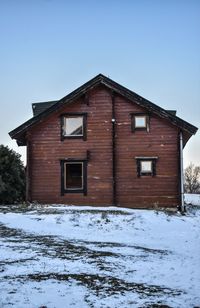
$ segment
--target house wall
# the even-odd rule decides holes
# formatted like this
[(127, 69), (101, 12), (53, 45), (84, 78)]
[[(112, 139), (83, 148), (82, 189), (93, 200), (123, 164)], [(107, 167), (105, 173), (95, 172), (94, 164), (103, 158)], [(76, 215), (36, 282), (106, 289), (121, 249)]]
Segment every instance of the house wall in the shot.
[[(29, 166), (28, 170), (29, 186), (29, 200), (44, 203), (58, 203), (84, 205), (113, 205), (112, 150), (112, 101), (109, 89), (99, 86), (89, 92), (89, 105), (85, 104), (83, 99), (64, 107), (30, 130), (27, 136), (29, 142), (28, 153)], [(119, 206), (136, 207), (175, 206), (179, 204), (178, 181), (178, 129), (166, 121), (154, 115), (150, 119), (150, 132), (142, 131), (131, 132), (131, 112), (145, 112), (142, 108), (117, 95), (115, 96), (116, 134), (116, 201)], [(60, 159), (67, 158), (86, 159), (88, 149), (90, 153), (90, 158), (88, 162), (87, 191), (86, 197), (81, 193), (68, 193), (61, 197), (61, 174)], [(87, 112), (87, 140), (77, 139), (65, 139), (61, 142), (60, 114), (67, 112)], [(158, 156), (157, 167), (157, 175), (153, 177), (137, 177), (135, 156)]]
[[(149, 132), (142, 130), (131, 132), (130, 125), (131, 118), (130, 113), (144, 112), (145, 110), (127, 101), (121, 97), (117, 97), (115, 101), (116, 105), (117, 123), (116, 131), (117, 137), (116, 143), (117, 159), (116, 165), (117, 167), (117, 203), (127, 206), (142, 207), (148, 207), (149, 205), (153, 207), (169, 206), (177, 206), (179, 203), (179, 164), (178, 129), (165, 120), (154, 115), (150, 115), (150, 128)], [(158, 157), (156, 164), (156, 177), (146, 176), (137, 177), (137, 167), (135, 157)]]

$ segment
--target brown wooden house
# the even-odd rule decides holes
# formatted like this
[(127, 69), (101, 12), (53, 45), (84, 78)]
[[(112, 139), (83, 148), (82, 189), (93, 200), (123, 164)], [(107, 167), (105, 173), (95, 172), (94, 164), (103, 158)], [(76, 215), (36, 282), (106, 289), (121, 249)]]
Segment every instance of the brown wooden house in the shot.
[(19, 146), (27, 146), (27, 200), (42, 203), (54, 203), (84, 205), (95, 205), (99, 206), (112, 205), (136, 208), (169, 207), (183, 206), (182, 157), (182, 149), (192, 135), (196, 133), (197, 128), (176, 116), (176, 112), (163, 109), (101, 74), (100, 74), (60, 100), (33, 104), (33, 117), (9, 133), (12, 138), (16, 139)]

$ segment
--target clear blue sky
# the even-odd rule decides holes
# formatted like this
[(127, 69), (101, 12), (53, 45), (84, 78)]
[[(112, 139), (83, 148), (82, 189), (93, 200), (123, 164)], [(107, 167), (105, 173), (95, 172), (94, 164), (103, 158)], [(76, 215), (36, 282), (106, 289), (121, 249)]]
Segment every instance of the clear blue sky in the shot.
[[(20, 153), (24, 153), (23, 147), (17, 147), (7, 133), (31, 117), (31, 103), (41, 101), (59, 99), (96, 75), (102, 73), (162, 107), (168, 109), (176, 109), (179, 116), (195, 125), (200, 127), (200, 0), (168, 0), (164, 1), (148, 0), (117, 0), (85, 1), (37, 0), (28, 1), (18, 0), (0, 0), (0, 143), (6, 144), (13, 148)], [(191, 161), (200, 165), (200, 131), (188, 143), (185, 150), (185, 166)]]

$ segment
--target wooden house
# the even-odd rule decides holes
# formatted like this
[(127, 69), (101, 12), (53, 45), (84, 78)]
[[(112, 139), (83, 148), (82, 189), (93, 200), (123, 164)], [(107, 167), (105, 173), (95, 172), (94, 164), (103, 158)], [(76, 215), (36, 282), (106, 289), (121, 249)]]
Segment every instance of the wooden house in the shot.
[(112, 205), (136, 208), (175, 207), (183, 205), (182, 149), (192, 135), (196, 133), (197, 128), (177, 116), (175, 111), (166, 110), (158, 106), (101, 74), (94, 78), (66, 96), (57, 101), (33, 103), (33, 117), (9, 133), (12, 139), (16, 139), (19, 146), (27, 146), (27, 200), (42, 203), (51, 203), (82, 205), (110, 206)]

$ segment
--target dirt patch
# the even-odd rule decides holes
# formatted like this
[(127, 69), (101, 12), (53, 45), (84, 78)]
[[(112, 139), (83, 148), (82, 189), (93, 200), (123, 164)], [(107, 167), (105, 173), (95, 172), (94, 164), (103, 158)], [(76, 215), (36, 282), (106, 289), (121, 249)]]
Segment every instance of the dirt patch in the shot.
[(95, 293), (96, 296), (102, 296), (105, 294), (107, 295), (122, 294), (126, 292), (136, 292), (144, 296), (154, 296), (167, 295), (178, 296), (183, 293), (181, 290), (168, 288), (155, 285), (149, 285), (141, 283), (127, 282), (124, 280), (109, 276), (92, 275), (87, 273), (77, 274), (72, 274), (50, 273), (39, 273), (35, 274), (24, 275), (8, 276), (3, 276), (2, 279), (11, 280), (20, 280), (24, 281), (31, 280), (39, 282), (52, 279), (54, 280), (61, 281), (70, 282), (68, 281), (74, 280), (80, 284), (83, 285)]

